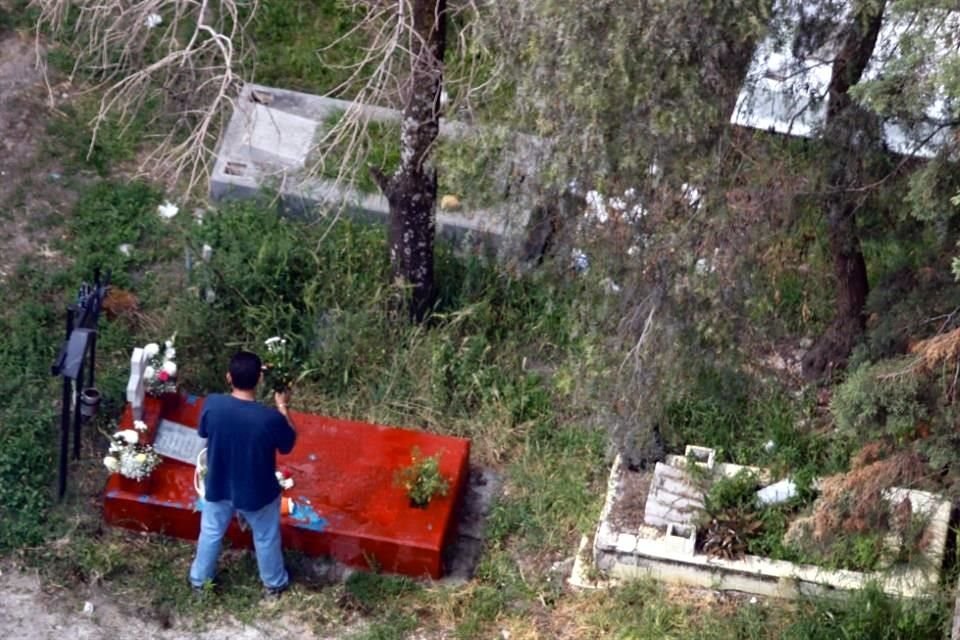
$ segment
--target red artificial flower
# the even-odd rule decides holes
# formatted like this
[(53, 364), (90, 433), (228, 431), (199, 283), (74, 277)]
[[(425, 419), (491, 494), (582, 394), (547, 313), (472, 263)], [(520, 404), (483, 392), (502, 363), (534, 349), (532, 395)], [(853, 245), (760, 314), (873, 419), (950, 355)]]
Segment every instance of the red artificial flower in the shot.
[(165, 382), (169, 380), (169, 374), (165, 371), (160, 371), (157, 375), (158, 380), (162, 381), (160, 382)]

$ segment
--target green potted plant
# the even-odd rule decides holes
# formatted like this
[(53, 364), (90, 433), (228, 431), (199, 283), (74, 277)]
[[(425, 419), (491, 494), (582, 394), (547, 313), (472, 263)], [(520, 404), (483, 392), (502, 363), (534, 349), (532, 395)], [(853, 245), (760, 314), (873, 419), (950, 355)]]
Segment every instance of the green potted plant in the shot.
[(411, 465), (398, 469), (395, 475), (395, 484), (404, 488), (406, 492), (412, 507), (419, 508), (425, 508), (435, 495), (445, 496), (449, 489), (449, 481), (440, 473), (439, 466), (440, 454), (424, 457), (418, 447), (413, 447), (411, 453)]

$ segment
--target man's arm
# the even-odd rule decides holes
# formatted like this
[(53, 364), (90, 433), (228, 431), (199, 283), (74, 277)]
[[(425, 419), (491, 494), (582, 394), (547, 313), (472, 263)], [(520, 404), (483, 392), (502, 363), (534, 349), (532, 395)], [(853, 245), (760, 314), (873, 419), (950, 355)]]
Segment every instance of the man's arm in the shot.
[(277, 409), (285, 419), (287, 428), (278, 440), (277, 447), (278, 451), (283, 454), (289, 453), (292, 449), (295, 443), (297, 434), (295, 425), (289, 413), (288, 406), (290, 399), (290, 390), (283, 392), (276, 392), (274, 398)]
[(207, 416), (207, 407), (205, 403), (200, 416), (198, 427), (198, 436), (202, 438), (208, 438), (209, 434)]

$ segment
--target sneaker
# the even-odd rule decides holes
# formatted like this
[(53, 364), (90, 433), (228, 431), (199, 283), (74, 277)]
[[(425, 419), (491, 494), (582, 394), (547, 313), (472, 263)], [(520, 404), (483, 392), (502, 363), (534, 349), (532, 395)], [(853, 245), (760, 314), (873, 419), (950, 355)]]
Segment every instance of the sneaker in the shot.
[(264, 587), (264, 599), (271, 600), (278, 600), (281, 596), (289, 587), (289, 583), (288, 583), (278, 587)]

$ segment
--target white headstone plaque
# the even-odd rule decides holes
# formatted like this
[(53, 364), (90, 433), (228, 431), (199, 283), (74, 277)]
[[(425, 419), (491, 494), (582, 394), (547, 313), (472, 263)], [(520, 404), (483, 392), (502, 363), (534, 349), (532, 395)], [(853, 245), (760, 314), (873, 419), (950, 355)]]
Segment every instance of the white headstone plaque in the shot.
[(166, 419), (162, 419), (159, 424), (153, 445), (155, 450), (161, 455), (193, 465), (196, 464), (197, 457), (201, 450), (206, 447), (206, 439), (199, 437), (196, 430), (179, 423)]

